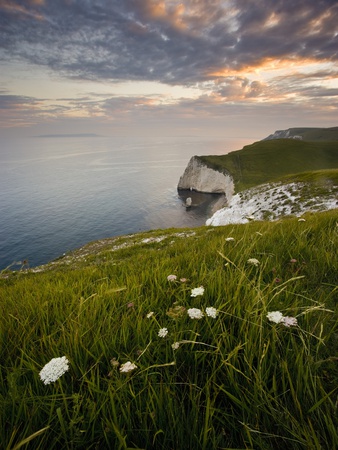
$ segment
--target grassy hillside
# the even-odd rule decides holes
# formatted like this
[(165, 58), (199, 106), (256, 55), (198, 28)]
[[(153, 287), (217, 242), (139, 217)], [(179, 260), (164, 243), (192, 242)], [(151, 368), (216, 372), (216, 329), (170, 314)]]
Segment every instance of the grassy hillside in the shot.
[[(3, 273), (0, 279), (1, 330), (0, 405), (0, 448), (7, 449), (180, 449), (328, 449), (338, 448), (337, 411), (338, 392), (337, 245), (338, 226), (336, 210), (275, 222), (255, 222), (236, 226), (156, 231), (95, 242), (45, 267), (25, 272)], [(63, 356), (69, 360), (69, 369), (57, 381), (44, 385), (38, 374), (51, 359)]]
[(260, 141), (250, 145), (246, 146), (241, 150), (235, 151), (226, 155), (218, 156), (203, 156), (199, 157), (202, 161), (211, 167), (221, 170), (225, 170), (231, 173), (234, 178), (237, 192), (246, 189), (250, 187), (259, 185), (290, 174), (295, 174), (300, 172), (327, 169), (338, 168), (338, 142), (307, 142), (288, 139), (273, 140)]

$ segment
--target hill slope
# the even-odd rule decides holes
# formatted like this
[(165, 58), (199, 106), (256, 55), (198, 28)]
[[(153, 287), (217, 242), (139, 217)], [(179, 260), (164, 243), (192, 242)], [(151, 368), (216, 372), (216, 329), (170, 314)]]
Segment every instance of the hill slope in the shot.
[[(0, 280), (0, 448), (7, 449), (31, 448), (35, 450), (93, 449), (186, 449), (203, 450), (232, 448), (289, 450), (330, 449), (338, 448), (337, 414), (338, 356), (337, 283), (338, 258), (337, 247), (337, 215), (331, 211), (307, 216), (303, 223), (293, 219), (276, 222), (253, 222), (245, 225), (150, 232), (93, 243), (35, 274), (31, 271), (5, 274)], [(51, 374), (56, 381), (45, 385), (40, 372), (55, 359), (63, 356), (69, 361), (69, 367)]]

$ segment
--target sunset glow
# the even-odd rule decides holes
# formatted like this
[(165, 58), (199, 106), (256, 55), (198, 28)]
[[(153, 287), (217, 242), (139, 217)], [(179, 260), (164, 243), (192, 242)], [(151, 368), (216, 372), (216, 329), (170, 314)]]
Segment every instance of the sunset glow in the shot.
[[(338, 5), (327, 0), (321, 3), (305, 0), (294, 5), (281, 1), (214, 0), (210, 2), (187, 0), (179, 2), (173, 0), (115, 1), (103, 1), (99, 4), (59, 0), (33, 0), (26, 2), (18, 0), (0, 0), (1, 43), (0, 50), (0, 128), (3, 135), (19, 134), (30, 135), (45, 132), (61, 133), (66, 122), (69, 129), (73, 120), (74, 132), (80, 132), (84, 129), (105, 134), (124, 133), (126, 125), (131, 133), (137, 134), (140, 127), (145, 131), (171, 134), (185, 129), (187, 134), (195, 130), (204, 135), (215, 132), (220, 136), (246, 129), (254, 136), (263, 136), (273, 128), (284, 128), (294, 126), (335, 126), (337, 114), (338, 74), (337, 59), (338, 37)], [(155, 119), (160, 124), (155, 131), (152, 124)], [(114, 130), (109, 127), (110, 120), (114, 125)]]

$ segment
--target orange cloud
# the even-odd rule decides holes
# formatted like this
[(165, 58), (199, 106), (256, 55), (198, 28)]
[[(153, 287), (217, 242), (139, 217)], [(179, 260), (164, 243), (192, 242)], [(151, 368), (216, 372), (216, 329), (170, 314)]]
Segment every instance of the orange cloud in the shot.
[[(17, 4), (16, 2), (8, 0), (0, 0), (0, 8), (5, 9), (7, 12), (15, 14), (21, 14), (26, 16), (33, 17), (38, 20), (44, 20), (44, 17), (40, 14), (34, 11), (27, 9), (28, 8)], [(45, 0), (30, 0), (28, 5), (43, 5), (45, 2)]]
[[(166, 23), (172, 27), (179, 30), (188, 30), (195, 33), (200, 33), (202, 27), (215, 21), (218, 17), (220, 13), (220, 0), (209, 0), (208, 4), (201, 0), (187, 0), (180, 2), (176, 0), (142, 0), (142, 2), (137, 3), (136, 7), (141, 13), (144, 19), (149, 20), (161, 21)], [(231, 15), (232, 11), (227, 11)]]
[(164, 0), (159, 1), (157, 0), (143, 0), (143, 2), (138, 5), (146, 19), (163, 21), (168, 23), (172, 26), (176, 28), (181, 28), (186, 26), (183, 23), (183, 15), (185, 10), (185, 6), (181, 3), (175, 5), (172, 1)]
[[(231, 68), (223, 68), (212, 70), (208, 72), (208, 76), (218, 78), (236, 76), (247, 76), (251, 74), (257, 75), (263, 73), (286, 70), (290, 72), (291, 69), (295, 69), (294, 70), (307, 67), (312, 65), (320, 64), (317, 60), (313, 59), (301, 59), (291, 58), (287, 59), (269, 58), (264, 58), (259, 61), (255, 64), (248, 66), (241, 67), (237, 69)], [(321, 60), (320, 63), (326, 62)]]

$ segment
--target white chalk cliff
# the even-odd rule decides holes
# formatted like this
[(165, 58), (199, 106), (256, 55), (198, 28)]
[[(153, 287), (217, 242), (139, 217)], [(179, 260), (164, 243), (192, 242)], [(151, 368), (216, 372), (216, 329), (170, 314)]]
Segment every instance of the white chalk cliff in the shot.
[(234, 192), (234, 184), (233, 179), (230, 173), (225, 173), (211, 168), (202, 162), (198, 156), (193, 156), (190, 160), (185, 170), (184, 174), (179, 178), (178, 189), (185, 190), (192, 190), (205, 193), (215, 193), (224, 194), (229, 202)]
[(324, 187), (322, 184), (316, 185), (304, 182), (296, 182), (285, 184), (281, 182), (269, 183), (245, 190), (234, 195), (226, 207), (218, 210), (213, 216), (206, 221), (206, 225), (211, 226), (219, 226), (231, 224), (247, 223), (252, 220), (267, 220), (274, 221), (286, 216), (294, 216), (298, 217), (302, 215), (306, 212), (316, 212), (329, 210), (338, 208), (338, 199), (337, 201), (338, 186), (332, 182), (327, 182)]

